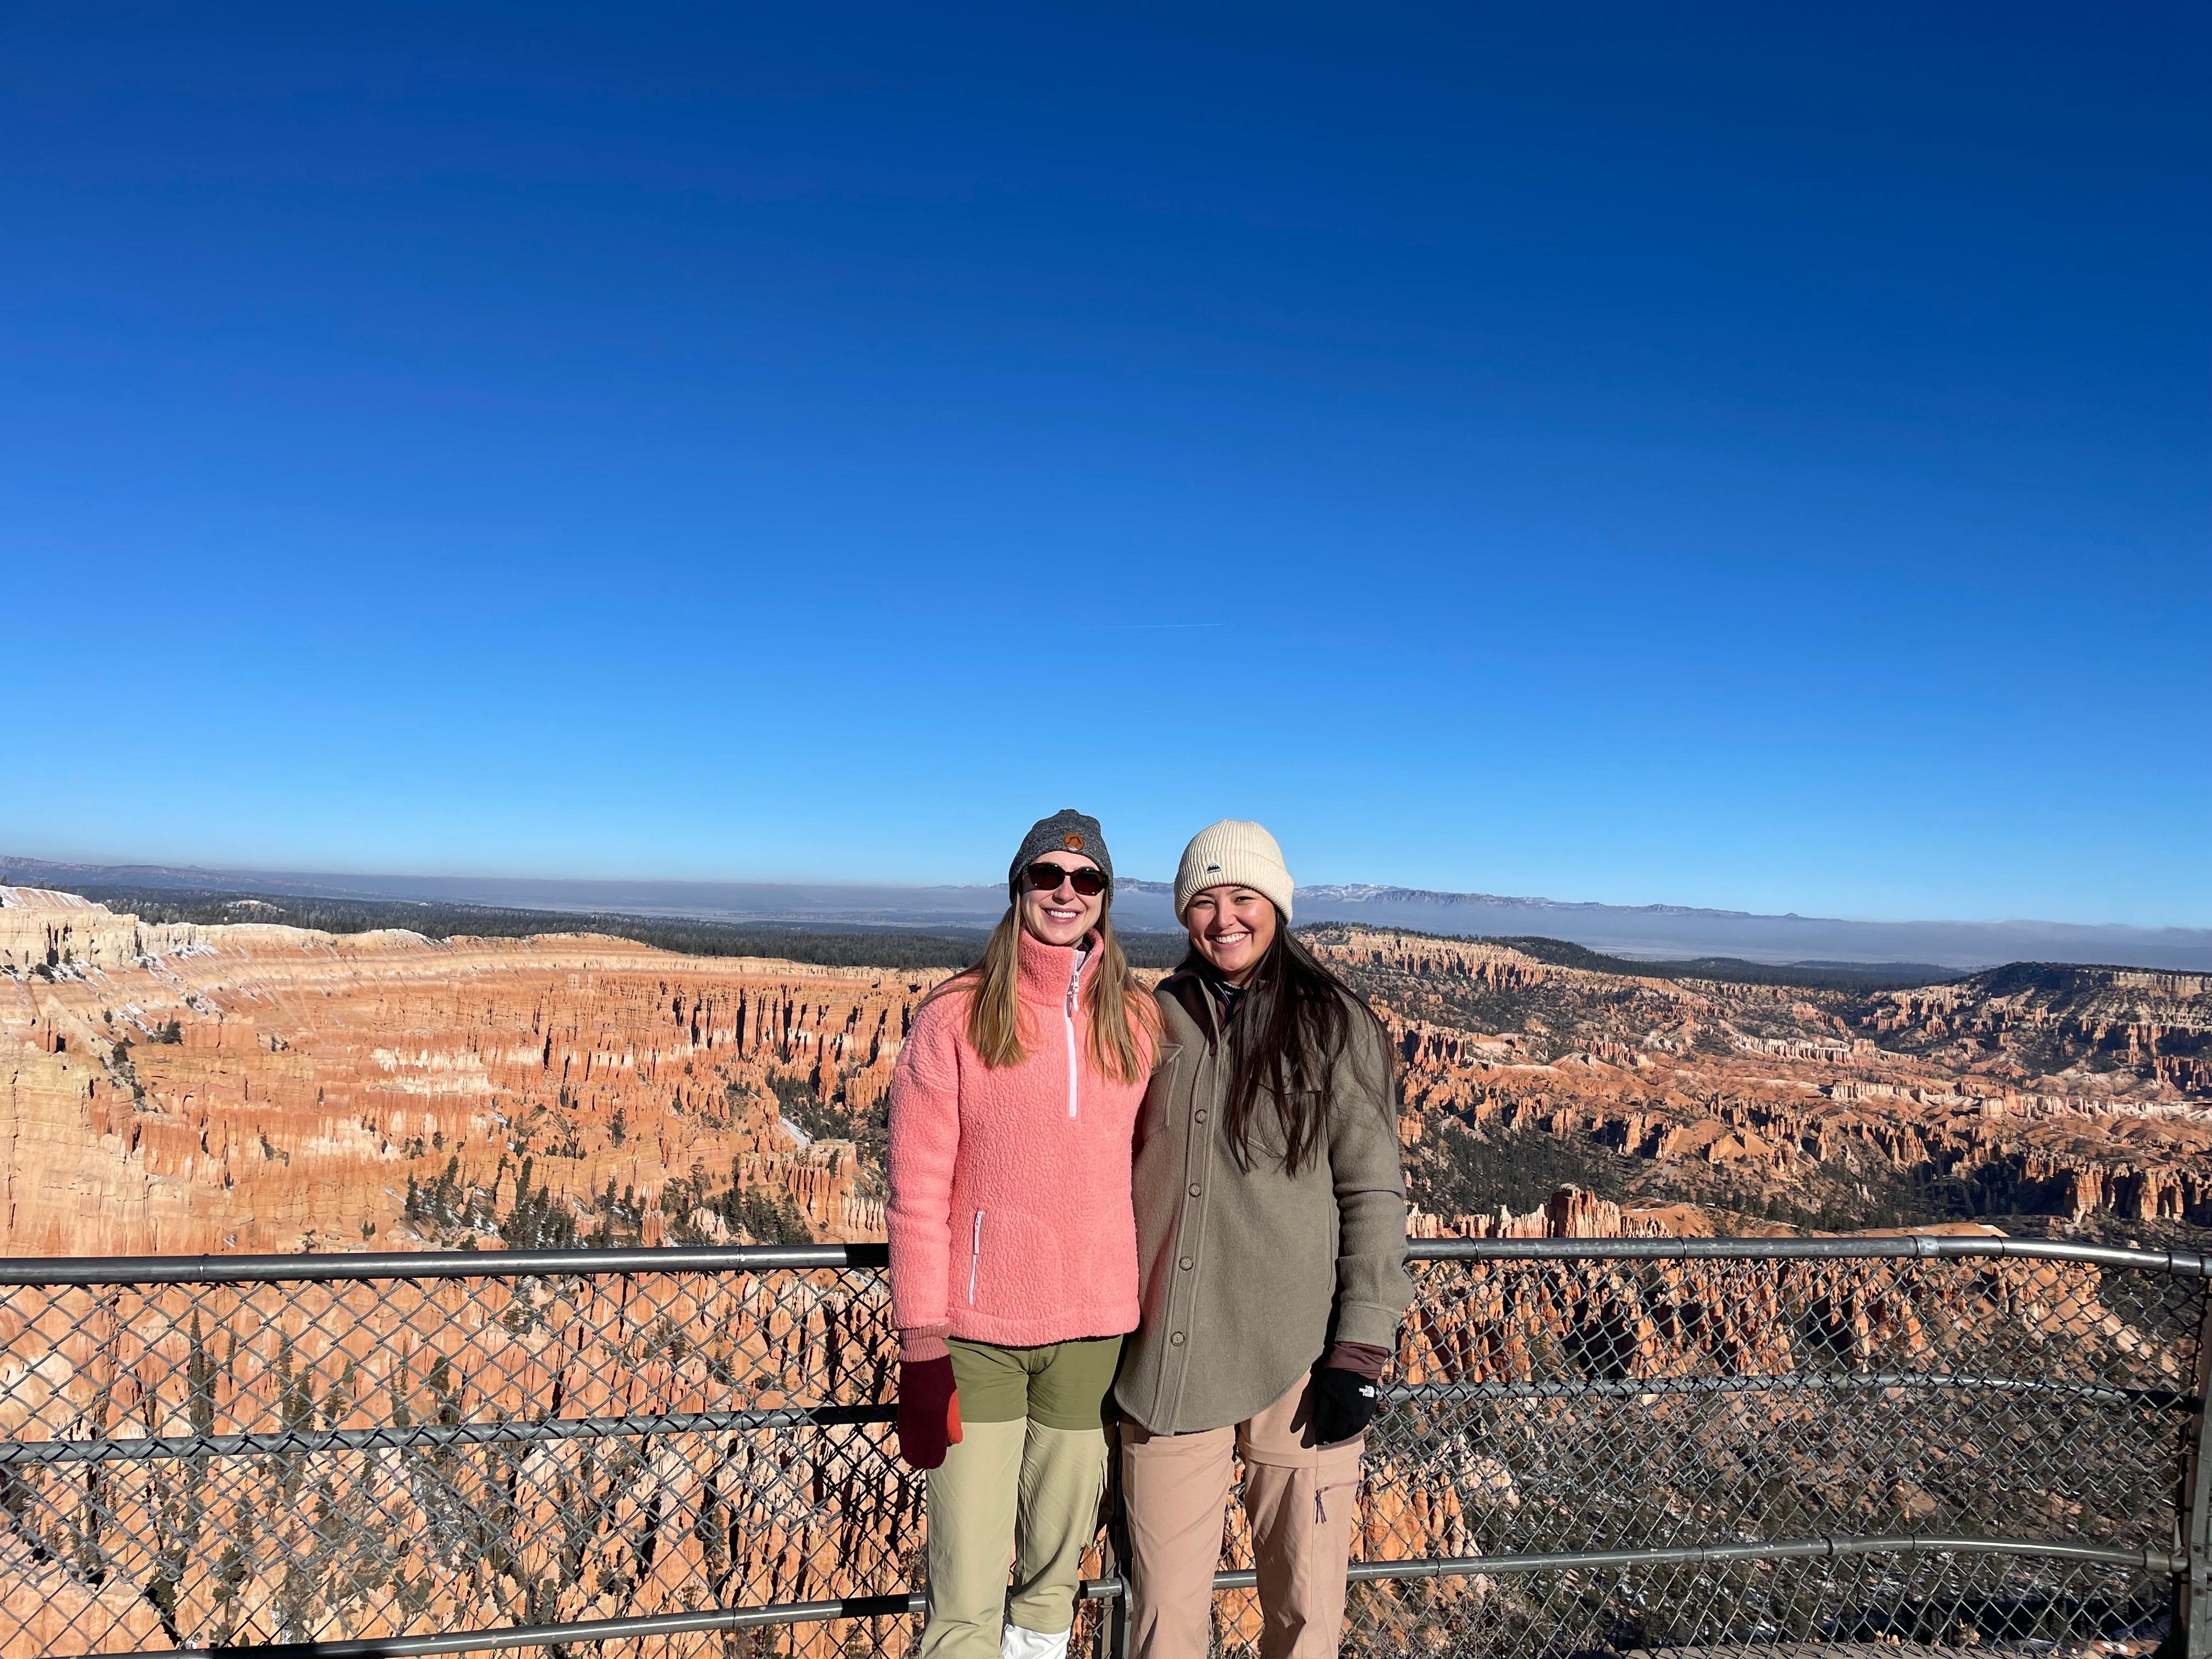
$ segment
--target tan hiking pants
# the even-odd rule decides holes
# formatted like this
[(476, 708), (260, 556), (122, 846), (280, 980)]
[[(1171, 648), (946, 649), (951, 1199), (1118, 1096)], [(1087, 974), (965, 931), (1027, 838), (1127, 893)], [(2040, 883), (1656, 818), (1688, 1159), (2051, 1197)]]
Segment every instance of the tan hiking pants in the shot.
[[(1055, 1659), (1066, 1650), (1083, 1553), (1097, 1534), (1107, 1464), (1103, 1404), (1118, 1359), (1121, 1338), (1027, 1349), (1002, 1348), (955, 1340), (951, 1344), (964, 1435), (927, 1479), (927, 1613), (920, 1659)], [(1009, 1595), (1009, 1559), (1014, 1560), (1014, 1582)]]
[(1211, 1634), (1212, 1579), (1220, 1558), (1234, 1453), (1245, 1465), (1243, 1502), (1250, 1524), (1262, 1612), (1261, 1659), (1333, 1659), (1338, 1651), (1346, 1601), (1346, 1577), (1364, 1437), (1323, 1447), (1313, 1443), (1304, 1401), (1310, 1380), (1304, 1377), (1256, 1417), (1235, 1426), (1178, 1435), (1155, 1435), (1128, 1421), (1121, 1425), (1122, 1473), (1132, 1554), (1131, 1659), (1206, 1659)]

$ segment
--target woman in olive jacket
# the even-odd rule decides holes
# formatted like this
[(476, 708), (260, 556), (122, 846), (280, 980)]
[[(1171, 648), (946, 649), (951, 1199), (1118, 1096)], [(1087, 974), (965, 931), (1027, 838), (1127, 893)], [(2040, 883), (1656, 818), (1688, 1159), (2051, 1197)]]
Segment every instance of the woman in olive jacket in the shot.
[(1157, 988), (1164, 1036), (1137, 1127), (1133, 1178), (1143, 1323), (1126, 1349), (1115, 1393), (1123, 1415), (1122, 1470), (1130, 1537), (1134, 1659), (1204, 1659), (1233, 1459), (1241, 1455), (1263, 1613), (1261, 1659), (1317, 1659), (1338, 1652), (1361, 1448), (1412, 1286), (1404, 1271), (1405, 1196), (1396, 1133), (1393, 1056), (1385, 1030), (1364, 1002), (1289, 934), (1293, 886), (1275, 841), (1260, 824), (1226, 819), (1197, 836), (1183, 854), (1174, 897), (1192, 945), (1184, 963)]

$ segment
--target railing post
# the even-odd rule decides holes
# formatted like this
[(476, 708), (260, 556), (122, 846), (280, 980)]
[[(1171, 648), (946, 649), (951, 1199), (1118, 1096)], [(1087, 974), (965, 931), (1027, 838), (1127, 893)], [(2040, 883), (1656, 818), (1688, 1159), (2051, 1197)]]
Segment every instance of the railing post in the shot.
[(2195, 1371), (2195, 1409), (2190, 1423), (2183, 1510), (2185, 1571), (2180, 1578), (2175, 1629), (2187, 1659), (2212, 1659), (2212, 1279), (2199, 1278), (2203, 1301)]
[(1120, 1581), (1120, 1593), (1110, 1599), (1103, 1611), (1100, 1659), (1127, 1659), (1131, 1602), (1129, 1557), (1121, 1452), (1121, 1430), (1118, 1424), (1109, 1431), (1105, 1540), (1103, 1557), (1108, 1573)]
[(1126, 1564), (1116, 1564), (1121, 1583), (1121, 1592), (1110, 1601), (1103, 1621), (1103, 1659), (1127, 1659), (1129, 1647), (1130, 1601), (1128, 1576)]

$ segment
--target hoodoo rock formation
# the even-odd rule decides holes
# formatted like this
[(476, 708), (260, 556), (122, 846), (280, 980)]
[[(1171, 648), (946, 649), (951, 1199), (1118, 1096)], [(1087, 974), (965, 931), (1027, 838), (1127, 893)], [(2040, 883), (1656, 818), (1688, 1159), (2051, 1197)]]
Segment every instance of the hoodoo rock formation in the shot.
[[(883, 1459), (876, 1425), (759, 1425), (741, 1411), (884, 1400), (895, 1349), (878, 1281), (833, 1273), (670, 1273), (32, 1290), (0, 1310), (0, 1437), (15, 1443), (315, 1431), (392, 1434), (372, 1455), (200, 1456), (12, 1467), (0, 1546), (0, 1658), (597, 1618), (881, 1593), (914, 1582), (922, 1523), (919, 1483)], [(0, 888), (0, 1228), (17, 1256), (880, 1237), (882, 1109), (900, 1041), (940, 975), (690, 957), (597, 936), (447, 940), (254, 925), (146, 925), (65, 894)], [(1867, 1224), (1905, 1194), (1963, 1199), (1963, 1210), (2212, 1224), (2211, 988), (2193, 975), (2027, 968), (1889, 995), (1591, 972), (1497, 945), (1331, 927), (1309, 937), (1375, 1001), (1399, 1047), (1417, 1235), (1538, 1238)], [(1808, 1366), (1927, 1362), (2027, 1332), (2015, 1363), (2171, 1394), (2187, 1386), (2176, 1342), (2146, 1340), (2098, 1267), (2012, 1261), (1936, 1272), (1815, 1261), (1763, 1264), (1430, 1264), (1394, 1375), (1447, 1414), (1460, 1383), (1543, 1382), (1567, 1368), (1610, 1378), (1788, 1375)], [(1638, 1504), (1669, 1527), (1712, 1499), (1717, 1415), (1684, 1402), (1629, 1482), (1592, 1483), (1571, 1402), (1531, 1396), (1515, 1449), (1459, 1437), (1372, 1461), (1358, 1547), (1375, 1557), (1579, 1547)], [(1835, 1481), (1810, 1451), (1797, 1480), (1844, 1530), (1972, 1525), (1918, 1486)], [(448, 1425), (664, 1418), (728, 1413), (719, 1425), (461, 1447), (441, 1437)], [(1814, 1448), (1832, 1405), (1808, 1392), (1758, 1408)], [(2081, 1527), (2134, 1547), (2140, 1507), (2118, 1502)], [(790, 1635), (789, 1651), (828, 1658), (842, 1637), (830, 1624)], [(1959, 1425), (1930, 1419), (1947, 1460), (1960, 1454)], [(670, 1653), (721, 1651), (703, 1634)]]
[(1603, 1172), (1632, 1200), (1701, 1201), (1847, 1227), (1896, 1219), (1885, 1208), (1948, 1206), (1959, 1215), (2022, 1213), (2212, 1227), (2212, 977), (2020, 963), (1948, 986), (1884, 994), (1624, 975), (1553, 965), (1502, 945), (1327, 927), (1311, 941), (1371, 998), (1399, 1042), (1408, 1158), (1437, 1214), (1463, 1213), (1500, 1195), (1468, 1190), (1513, 1147), (1555, 1149), (1533, 1161), (1551, 1169)]
[(69, 896), (12, 888), (0, 894), (0, 1120), (6, 1127), (0, 1245), (12, 1254), (185, 1253), (418, 1247), (471, 1238), (483, 1245), (748, 1237), (747, 1216), (835, 1239), (880, 1233), (877, 1179), (850, 1139), (810, 1133), (865, 1124), (880, 1108), (913, 1006), (941, 976), (678, 956), (616, 939), (580, 936), (435, 943), (407, 933), (334, 935), (264, 925), (147, 927)]
[[(915, 1006), (943, 975), (684, 956), (595, 935), (437, 941), (400, 931), (336, 935), (271, 925), (145, 924), (66, 893), (0, 888), (0, 1118), (6, 1125), (0, 1243), (15, 1254), (182, 1253), (812, 1237), (879, 1237), (881, 1115), (893, 1061)], [(1594, 973), (1495, 945), (1328, 926), (1310, 937), (1383, 1012), (1403, 1056), (1404, 1133), (1426, 1228), (1474, 1236), (1534, 1224), (1511, 1218), (1567, 1184), (1587, 1188), (1608, 1227), (1701, 1231), (1697, 1206), (1803, 1225), (1873, 1225), (1940, 1200), (1953, 1212), (2212, 1225), (2212, 977), (2020, 964), (1952, 985), (1885, 994)]]

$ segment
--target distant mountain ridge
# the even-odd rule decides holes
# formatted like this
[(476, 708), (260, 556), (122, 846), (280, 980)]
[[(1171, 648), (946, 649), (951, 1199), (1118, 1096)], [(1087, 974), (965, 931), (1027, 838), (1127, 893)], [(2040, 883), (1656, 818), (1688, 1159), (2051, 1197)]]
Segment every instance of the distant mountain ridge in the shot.
[(1628, 912), (1642, 915), (1686, 916), (1749, 917), (1756, 913), (1672, 905), (1614, 906), (1595, 902), (1559, 901), (1540, 896), (1510, 896), (1479, 893), (1457, 893), (1369, 884), (1335, 884), (1296, 889), (1297, 897), (1353, 903), (1415, 903), (1448, 907), (1486, 905), (1586, 912)]
[[(2014, 962), (2092, 963), (2188, 971), (2212, 970), (2212, 928), (2160, 928), (2036, 921), (1869, 921), (1661, 904), (1637, 906), (1424, 890), (1373, 884), (1332, 884), (1297, 889), (1294, 908), (1299, 922), (1331, 921), (1457, 936), (1543, 936), (1632, 958), (1733, 957), (1767, 963), (1921, 963), (1971, 970)], [(59, 862), (0, 855), (0, 882), (64, 888), (100, 884), (324, 896), (398, 899), (835, 927), (985, 928), (1004, 911), (1004, 890), (994, 884), (927, 886), (357, 874)], [(1117, 884), (1116, 921), (1126, 929), (1173, 930), (1170, 884), (1124, 877)]]
[[(1413, 904), (1445, 908), (1488, 906), (1573, 912), (1686, 916), (1751, 917), (1757, 913), (1664, 904), (1617, 906), (1597, 902), (1560, 901), (1540, 896), (1501, 896), (1478, 892), (1454, 892), (1365, 883), (1301, 885), (1294, 890), (1297, 903), (1345, 904)], [(1121, 878), (1119, 889), (1172, 896), (1172, 884)]]

